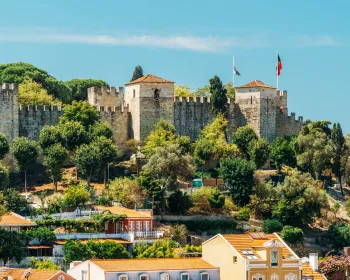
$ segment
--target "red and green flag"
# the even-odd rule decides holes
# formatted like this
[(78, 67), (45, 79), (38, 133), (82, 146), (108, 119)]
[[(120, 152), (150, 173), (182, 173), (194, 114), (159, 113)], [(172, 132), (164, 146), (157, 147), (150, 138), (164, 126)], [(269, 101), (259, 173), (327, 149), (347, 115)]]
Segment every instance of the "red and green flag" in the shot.
[(280, 73), (282, 69), (282, 62), (279, 55), (277, 55), (277, 59), (276, 74), (278, 76), (280, 76)]

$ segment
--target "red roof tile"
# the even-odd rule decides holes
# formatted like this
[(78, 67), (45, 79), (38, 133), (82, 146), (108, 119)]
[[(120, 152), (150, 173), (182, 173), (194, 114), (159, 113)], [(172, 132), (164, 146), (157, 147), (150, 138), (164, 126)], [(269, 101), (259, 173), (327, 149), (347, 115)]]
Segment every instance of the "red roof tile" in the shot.
[(267, 88), (276, 89), (276, 88), (266, 84), (263, 82), (259, 80), (256, 80), (252, 81), (248, 83), (241, 86), (235, 87), (238, 88), (251, 88), (260, 87)]
[(144, 76), (131, 82), (124, 84), (127, 85), (141, 83), (174, 83), (174, 82), (155, 76), (151, 74), (148, 74)]

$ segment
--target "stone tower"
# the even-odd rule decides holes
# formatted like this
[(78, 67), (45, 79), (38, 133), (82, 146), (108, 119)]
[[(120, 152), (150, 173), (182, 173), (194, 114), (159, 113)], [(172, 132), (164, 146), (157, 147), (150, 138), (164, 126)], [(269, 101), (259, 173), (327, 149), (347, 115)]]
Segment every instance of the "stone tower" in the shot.
[(144, 140), (153, 129), (155, 124), (162, 118), (174, 124), (174, 82), (169, 81), (150, 74), (148, 74), (134, 81), (125, 84), (125, 94), (124, 98), (125, 102), (129, 107), (130, 117), (130, 137), (139, 140)]
[(271, 142), (276, 138), (276, 108), (279, 104), (279, 101), (276, 88), (268, 85), (258, 80), (255, 80), (244, 85), (235, 88), (236, 90), (236, 101), (239, 105), (240, 111), (241, 113), (239, 123), (240, 126), (248, 124), (254, 129), (259, 136), (264, 138)]
[(4, 134), (7, 138), (10, 143), (17, 137), (19, 136), (19, 114), (18, 91), (18, 84), (9, 84), (5, 83), (5, 84), (0, 85), (0, 132)]

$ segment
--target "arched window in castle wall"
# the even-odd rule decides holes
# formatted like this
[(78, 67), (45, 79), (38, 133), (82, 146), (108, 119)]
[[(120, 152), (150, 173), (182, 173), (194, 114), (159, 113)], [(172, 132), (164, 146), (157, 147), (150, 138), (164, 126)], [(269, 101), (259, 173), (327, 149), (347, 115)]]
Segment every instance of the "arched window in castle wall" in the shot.
[(160, 90), (159, 89), (155, 89), (154, 92), (154, 98), (158, 99), (159, 98)]

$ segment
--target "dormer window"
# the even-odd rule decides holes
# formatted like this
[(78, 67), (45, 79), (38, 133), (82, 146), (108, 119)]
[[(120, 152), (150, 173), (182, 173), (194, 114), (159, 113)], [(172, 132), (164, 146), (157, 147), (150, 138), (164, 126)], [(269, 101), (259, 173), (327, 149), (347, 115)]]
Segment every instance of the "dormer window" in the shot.
[(271, 262), (271, 266), (278, 266), (278, 251), (276, 250), (271, 250), (271, 255), (269, 256), (271, 256), (270, 260)]

